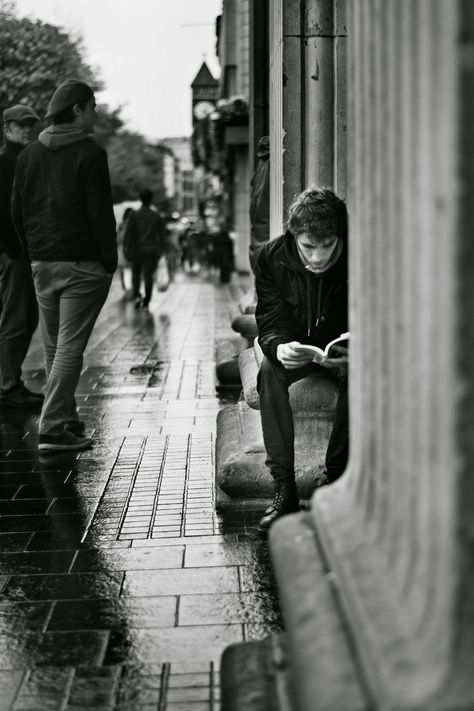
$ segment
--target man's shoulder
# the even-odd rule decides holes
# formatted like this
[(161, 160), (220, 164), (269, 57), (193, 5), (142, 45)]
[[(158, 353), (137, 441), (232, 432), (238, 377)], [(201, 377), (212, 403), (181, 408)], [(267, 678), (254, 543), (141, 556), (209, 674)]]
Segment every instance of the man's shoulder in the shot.
[(285, 247), (286, 235), (284, 234), (262, 245), (258, 249), (258, 261), (271, 261), (275, 260), (279, 261), (280, 257), (285, 253)]
[(22, 152), (19, 149), (15, 150), (11, 145), (3, 144), (0, 149), (0, 160), (3, 166), (10, 165), (14, 165), (16, 161), (18, 156)]
[(46, 150), (39, 140), (36, 140), (29, 143), (19, 152), (18, 156), (18, 160), (23, 162), (32, 156), (34, 156), (40, 152)]
[(84, 139), (70, 145), (71, 150), (78, 153), (93, 157), (106, 155), (105, 149), (97, 143), (95, 139), (91, 136)]

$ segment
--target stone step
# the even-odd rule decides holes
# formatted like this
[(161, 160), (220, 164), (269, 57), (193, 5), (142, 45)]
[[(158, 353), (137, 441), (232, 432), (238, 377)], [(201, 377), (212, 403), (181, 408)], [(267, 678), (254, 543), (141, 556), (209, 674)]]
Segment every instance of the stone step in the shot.
[(248, 347), (252, 346), (254, 340), (258, 334), (256, 319), (254, 314), (244, 314), (240, 313), (235, 315), (231, 323), (232, 329), (243, 336), (247, 341)]
[[(273, 497), (274, 482), (265, 463), (266, 455), (264, 447), (259, 412), (251, 408), (242, 400), (236, 404), (228, 406), (219, 411), (217, 418), (216, 456), (216, 503), (218, 508), (239, 504), (260, 508), (265, 506)], [(323, 469), (328, 434), (331, 424), (331, 414), (325, 418), (317, 418), (300, 424), (295, 440), (295, 469), (299, 498), (308, 498), (314, 489), (318, 477)]]
[(306, 514), (295, 514), (281, 518), (270, 528), (270, 544), (280, 602), (285, 623), (285, 633), (268, 637), (261, 641), (250, 641), (230, 646), (223, 652), (221, 668), (222, 711), (368, 711), (374, 707), (368, 695), (338, 598), (337, 585), (333, 572), (327, 569), (310, 516)]
[[(337, 402), (337, 385), (329, 378), (314, 376), (308, 376), (290, 386), (289, 391), (291, 407), (295, 418), (302, 417), (317, 417), (319, 413), (334, 413)], [(257, 376), (262, 356), (259, 344), (255, 342), (253, 347), (244, 350), (239, 354), (238, 359), (240, 374), (245, 401), (252, 409), (259, 409), (259, 398), (257, 390)]]
[(216, 504), (219, 509), (231, 504), (251, 500), (256, 507), (264, 507), (266, 503), (273, 495), (273, 481), (265, 464), (266, 453), (263, 444), (259, 412), (249, 408), (244, 401), (221, 409), (217, 415), (216, 456)]
[(287, 633), (287, 653), (291, 663), (288, 671), (292, 690), (292, 709), (304, 711), (366, 711), (373, 707), (368, 698), (364, 681), (338, 596), (338, 582), (333, 572), (327, 567), (311, 516), (307, 512), (283, 517), (271, 527), (269, 537), (273, 563), (279, 594), (279, 599)]
[(287, 676), (286, 671), (288, 662), (286, 654), (286, 640), (284, 632), (267, 637), (262, 640), (245, 642), (229, 646), (223, 654), (221, 664), (221, 711), (290, 711), (290, 693), (287, 687)]
[(235, 389), (236, 387), (241, 386), (241, 381), (238, 358), (241, 351), (246, 348), (246, 341), (240, 336), (231, 336), (217, 340), (215, 348), (216, 350), (216, 376), (221, 386), (231, 386)]

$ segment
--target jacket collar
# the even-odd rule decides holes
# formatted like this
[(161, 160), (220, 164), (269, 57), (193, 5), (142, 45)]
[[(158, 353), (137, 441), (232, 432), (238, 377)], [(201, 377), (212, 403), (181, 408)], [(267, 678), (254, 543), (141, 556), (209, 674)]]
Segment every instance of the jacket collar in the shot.
[(314, 274), (307, 270), (300, 258), (294, 236), (288, 229), (282, 236), (270, 244), (270, 255), (274, 260), (278, 261), (291, 270), (316, 279), (329, 277), (332, 278), (336, 276), (340, 278), (344, 276), (347, 278), (347, 242), (345, 241), (340, 255), (336, 262), (326, 271), (320, 275)]

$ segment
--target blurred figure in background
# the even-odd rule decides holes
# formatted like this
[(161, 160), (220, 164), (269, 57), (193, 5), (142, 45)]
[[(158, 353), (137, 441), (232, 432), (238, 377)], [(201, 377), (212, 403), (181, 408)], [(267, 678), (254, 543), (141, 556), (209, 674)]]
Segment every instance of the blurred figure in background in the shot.
[(32, 108), (22, 105), (16, 105), (3, 111), (4, 135), (4, 145), (0, 153), (0, 405), (13, 408), (29, 408), (41, 406), (44, 396), (40, 393), (33, 393), (26, 388), (22, 380), (22, 363), (27, 354), (32, 337), (38, 323), (38, 309), (29, 261), (21, 246), (10, 215), (10, 207), (15, 168), (18, 156), (25, 146), (35, 139), (39, 118)]
[(180, 260), (180, 242), (176, 220), (171, 216), (166, 222), (165, 253), (167, 262), (170, 281), (173, 281), (179, 266)]
[[(149, 189), (145, 189), (140, 192), (139, 197), (142, 203), (141, 207), (129, 215), (124, 241), (124, 254), (126, 259), (132, 263), (132, 289), (136, 308), (148, 308), (152, 293), (154, 276), (160, 256), (165, 252), (166, 231), (165, 224), (160, 215), (151, 207), (152, 193)], [(143, 298), (140, 291), (140, 284), (143, 276), (145, 294)]]
[(195, 273), (199, 272), (202, 266), (207, 266), (209, 262), (208, 245), (209, 238), (202, 220), (197, 220), (184, 233), (181, 245), (182, 249), (182, 253), (181, 260), (183, 268), (190, 273)]
[(211, 228), (210, 233), (213, 265), (218, 269), (221, 283), (229, 283), (234, 266), (233, 242), (227, 230), (224, 225), (224, 219)]
[(125, 293), (124, 296), (132, 296), (132, 290), (126, 285), (125, 278), (125, 269), (130, 267), (129, 261), (125, 258), (124, 249), (124, 241), (129, 217), (133, 211), (132, 207), (127, 207), (124, 212), (122, 220), (119, 225), (117, 231), (118, 262), (118, 272), (122, 288)]

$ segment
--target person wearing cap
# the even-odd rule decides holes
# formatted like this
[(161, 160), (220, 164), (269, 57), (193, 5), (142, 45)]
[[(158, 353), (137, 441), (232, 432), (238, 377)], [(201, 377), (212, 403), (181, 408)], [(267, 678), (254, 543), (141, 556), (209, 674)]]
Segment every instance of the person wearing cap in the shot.
[(93, 440), (85, 436), (85, 423), (79, 420), (74, 396), (83, 364), (83, 354), (95, 323), (109, 292), (112, 276), (117, 267), (117, 239), (106, 151), (91, 137), (97, 117), (93, 89), (77, 79), (68, 79), (57, 88), (50, 101), (46, 116), (52, 119), (52, 125), (41, 132), (38, 139), (25, 148), (17, 162), (12, 203), (12, 214), (16, 229), (30, 256), (39, 309), (40, 326), (44, 347), (47, 382), (44, 402), (39, 423), (39, 449), (46, 451), (77, 450), (88, 448)]
[(18, 409), (36, 408), (41, 405), (43, 398), (42, 393), (34, 393), (27, 389), (22, 380), (22, 365), (25, 358), (38, 322), (38, 309), (29, 262), (22, 250), (10, 214), (10, 207), (16, 161), (23, 148), (35, 138), (39, 117), (31, 107), (24, 105), (15, 105), (4, 110), (2, 116), (4, 128), (4, 144), (0, 152), (0, 407), (8, 407)]

